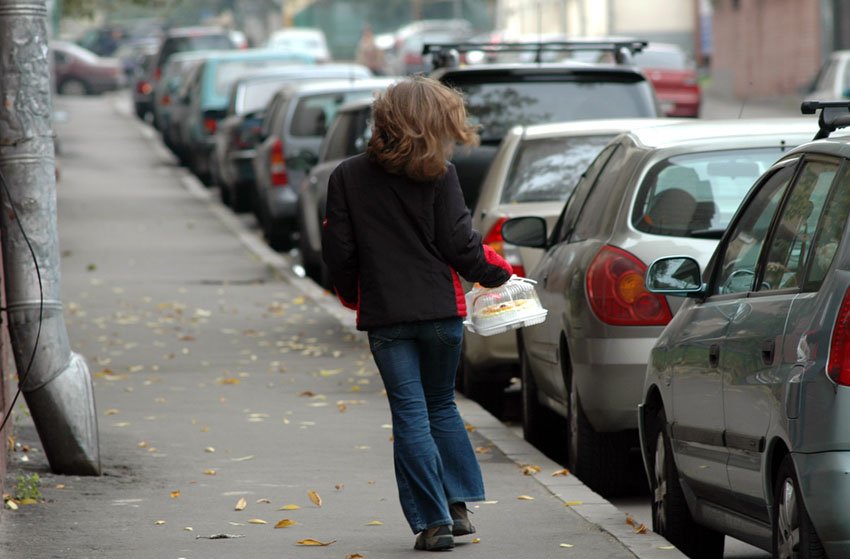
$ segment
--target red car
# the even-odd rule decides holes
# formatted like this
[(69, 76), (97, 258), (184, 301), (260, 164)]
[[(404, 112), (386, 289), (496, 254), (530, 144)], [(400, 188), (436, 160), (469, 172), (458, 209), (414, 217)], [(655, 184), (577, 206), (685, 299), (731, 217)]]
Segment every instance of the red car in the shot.
[(658, 43), (650, 43), (643, 51), (634, 55), (634, 63), (642, 70), (653, 85), (664, 114), (671, 117), (698, 117), (701, 103), (701, 90), (698, 83), (696, 70), (684, 51), (678, 46), (674, 44)]
[(112, 58), (103, 58), (86, 49), (75, 44), (63, 41), (52, 41), (49, 46), (54, 58), (54, 78), (58, 93), (72, 95), (97, 94), (122, 88), (125, 82), (123, 69), (119, 60)]

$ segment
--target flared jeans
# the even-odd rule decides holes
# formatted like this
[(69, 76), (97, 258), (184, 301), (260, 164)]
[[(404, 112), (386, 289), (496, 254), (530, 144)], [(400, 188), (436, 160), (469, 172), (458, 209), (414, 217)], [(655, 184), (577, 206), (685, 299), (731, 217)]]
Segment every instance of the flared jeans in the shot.
[(453, 524), (448, 506), (457, 502), (480, 501), (484, 499), (484, 488), (480, 468), (463, 421), (457, 409), (454, 398), (455, 375), (460, 357), (463, 328), (460, 317), (401, 324), (373, 329), (368, 332), (370, 348), (386, 389), (392, 416), (394, 444), (394, 466), (402, 510), (414, 534), (434, 526)]

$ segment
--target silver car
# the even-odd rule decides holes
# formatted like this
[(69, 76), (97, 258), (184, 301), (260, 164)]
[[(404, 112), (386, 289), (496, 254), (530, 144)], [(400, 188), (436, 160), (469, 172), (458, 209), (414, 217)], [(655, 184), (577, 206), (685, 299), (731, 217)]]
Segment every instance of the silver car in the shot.
[[(671, 124), (679, 121), (672, 119), (623, 118), (619, 119), (587, 120), (514, 127), (504, 137), (483, 181), (472, 216), (473, 228), (481, 233), (485, 243), (509, 261), (517, 275), (523, 276), (535, 267), (543, 253), (542, 249), (519, 247), (505, 243), (501, 234), (502, 224), (509, 218), (530, 215), (542, 216), (550, 229), (554, 225), (562, 208), (585, 169), (607, 143), (620, 133), (634, 128)], [(491, 336), (469, 335), (464, 336), (462, 360), (457, 375), (458, 388), (469, 397), (496, 409), (500, 406), (505, 387), (516, 373), (519, 362), (515, 331)], [(465, 282), (463, 290), (468, 291), (471, 285)]]
[[(777, 558), (850, 558), (850, 522), (846, 513), (850, 495), (850, 279), (850, 136), (811, 142), (789, 152), (763, 174), (745, 200), (708, 264), (688, 257), (681, 247), (668, 247), (669, 257), (654, 261), (647, 273), (647, 285), (654, 294), (687, 296), (651, 351), (640, 405), (640, 443), (652, 490), (653, 528), (692, 557), (721, 557), (726, 533), (771, 552)], [(843, 102), (843, 118), (849, 122), (848, 101)]]
[[(628, 467), (629, 450), (638, 445), (636, 408), (639, 403), (650, 349), (677, 307), (664, 297), (647, 292), (643, 284), (647, 265), (660, 256), (675, 253), (691, 256), (704, 266), (729, 222), (756, 178), (789, 149), (811, 138), (813, 119), (775, 119), (771, 121), (707, 121), (637, 129), (619, 136), (607, 146), (587, 169), (547, 240), (543, 218), (518, 218), (502, 225), (505, 241), (548, 249), (529, 277), (536, 280), (541, 303), (550, 311), (546, 323), (519, 330), (518, 340), (521, 363), (524, 438), (537, 444), (551, 438), (566, 444), (569, 468), (594, 490), (609, 495), (624, 492), (635, 479)], [(546, 414), (552, 411), (567, 418), (566, 433), (554, 428)]]

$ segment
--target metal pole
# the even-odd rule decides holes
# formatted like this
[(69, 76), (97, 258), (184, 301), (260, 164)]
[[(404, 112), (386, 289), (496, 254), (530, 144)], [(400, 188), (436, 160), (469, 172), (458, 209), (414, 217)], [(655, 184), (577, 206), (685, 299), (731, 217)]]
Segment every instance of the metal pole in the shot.
[(0, 158), (0, 168), (9, 189), (0, 188), (0, 231), (11, 342), (22, 390), (52, 470), (58, 474), (97, 475), (100, 471), (97, 422), (90, 374), (84, 359), (70, 350), (60, 294), (60, 276), (56, 208), (54, 145), (51, 118), (53, 109), (50, 82), (46, 0), (0, 0)]

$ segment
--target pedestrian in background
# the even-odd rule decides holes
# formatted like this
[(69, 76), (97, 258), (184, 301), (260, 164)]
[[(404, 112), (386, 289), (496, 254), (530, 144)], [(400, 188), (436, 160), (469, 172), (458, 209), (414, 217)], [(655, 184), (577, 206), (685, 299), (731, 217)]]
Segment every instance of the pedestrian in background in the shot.
[(448, 162), (455, 144), (474, 146), (479, 138), (468, 122), (462, 96), (434, 79), (418, 76), (393, 84), (373, 102), (373, 133), (366, 153), (343, 161), (330, 176), (323, 236), (323, 257), (331, 274), (335, 290), (344, 305), (357, 310), (357, 328), (368, 332), (370, 348), (386, 389), (393, 421), (395, 471), (402, 511), (416, 536), (415, 549), (436, 551), (454, 548), (454, 537), (474, 533), (465, 502), (484, 500), (484, 489), (479, 464), (454, 400), (455, 376), (461, 353), (465, 300), (458, 275), (492, 288), (509, 280), (512, 266), (482, 242), (480, 234), (472, 229), (454, 166)]
[(377, 76), (385, 75), (385, 61), (384, 52), (377, 46), (373, 32), (369, 25), (365, 25), (356, 49), (356, 62), (365, 66), (371, 70)]

